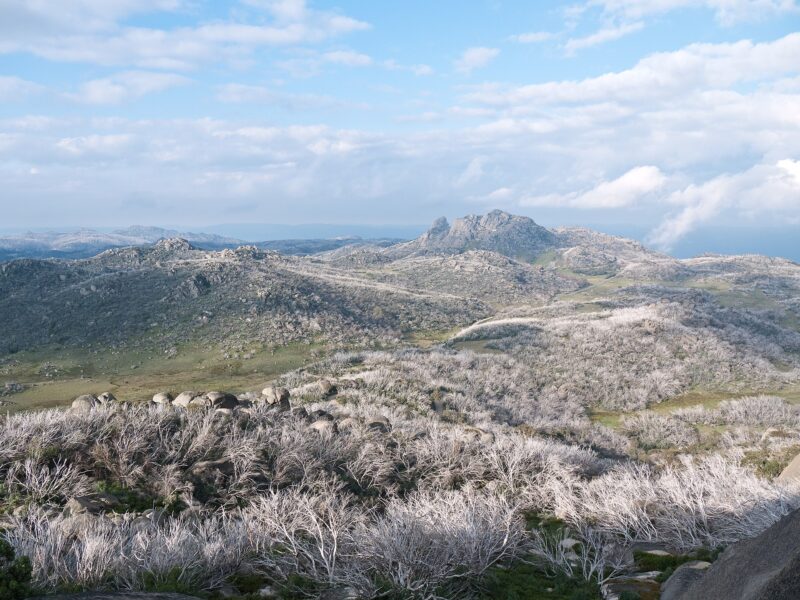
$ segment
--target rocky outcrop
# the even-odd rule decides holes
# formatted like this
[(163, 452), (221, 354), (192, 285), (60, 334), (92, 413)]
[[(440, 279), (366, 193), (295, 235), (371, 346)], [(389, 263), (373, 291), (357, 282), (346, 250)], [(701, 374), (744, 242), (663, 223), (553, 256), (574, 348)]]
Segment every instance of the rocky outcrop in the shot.
[(727, 548), (709, 569), (706, 575), (700, 578), (681, 595), (675, 596), (673, 600), (797, 600), (800, 596), (800, 511), (795, 511), (770, 527), (757, 537), (739, 542)]
[(660, 592), (661, 593), (660, 600), (679, 600), (684, 593), (697, 581), (702, 578), (710, 563), (703, 561), (692, 561), (679, 566), (669, 578), (662, 584)]
[(531, 259), (554, 247), (557, 242), (556, 236), (549, 230), (537, 224), (531, 219), (524, 216), (512, 215), (500, 210), (494, 210), (485, 215), (470, 215), (456, 220), (450, 225), (444, 217), (436, 220), (428, 231), (414, 241), (392, 247), (389, 251), (399, 255), (406, 254), (436, 252), (463, 252), (469, 250), (487, 250), (515, 258)]

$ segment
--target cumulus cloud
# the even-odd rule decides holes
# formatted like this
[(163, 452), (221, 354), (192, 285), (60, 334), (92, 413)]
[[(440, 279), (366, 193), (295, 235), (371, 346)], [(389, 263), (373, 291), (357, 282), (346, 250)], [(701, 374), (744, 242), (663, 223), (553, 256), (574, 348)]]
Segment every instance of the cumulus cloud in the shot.
[(454, 64), (456, 70), (461, 73), (468, 74), (477, 69), (485, 67), (499, 55), (500, 50), (496, 48), (482, 47), (472, 47), (465, 50), (459, 59), (456, 60)]
[(761, 81), (781, 75), (800, 73), (800, 33), (793, 33), (774, 41), (757, 43), (747, 40), (733, 43), (713, 44), (692, 44), (680, 50), (654, 54), (640, 60), (630, 69), (575, 81), (558, 81), (507, 88), (492, 86), (479, 87), (466, 97), (477, 103), (496, 105), (518, 105), (532, 103), (560, 103), (612, 101), (626, 103), (664, 100), (704, 88), (724, 88), (739, 83)]
[(550, 194), (525, 198), (520, 201), (523, 206), (566, 206), (584, 208), (614, 209), (631, 205), (662, 188), (668, 179), (657, 166), (639, 166), (631, 169), (617, 178), (609, 181), (602, 181), (589, 190), (562, 194)]
[(680, 239), (698, 226), (715, 218), (723, 211), (732, 209), (738, 214), (750, 217), (761, 217), (764, 211), (780, 212), (797, 215), (800, 210), (800, 160), (782, 159), (773, 164), (759, 164), (741, 173), (720, 175), (700, 184), (692, 184), (671, 194), (667, 199), (669, 203), (684, 207), (679, 212), (670, 216), (650, 234), (649, 241), (659, 247), (668, 250)]

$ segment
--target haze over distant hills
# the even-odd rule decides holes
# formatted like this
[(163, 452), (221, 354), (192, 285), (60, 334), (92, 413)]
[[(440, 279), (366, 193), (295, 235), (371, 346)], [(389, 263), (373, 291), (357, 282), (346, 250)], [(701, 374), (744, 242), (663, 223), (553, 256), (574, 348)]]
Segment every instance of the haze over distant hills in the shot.
[[(200, 233), (179, 231), (157, 227), (133, 226), (108, 232), (87, 228), (68, 232), (48, 231), (0, 236), (0, 261), (21, 258), (88, 258), (108, 249), (153, 244), (162, 239), (182, 238), (201, 248), (208, 249), (234, 248), (248, 243), (243, 240), (207, 232)], [(305, 255), (333, 249), (362, 240), (357, 235), (322, 239), (314, 238), (310, 239), (304, 238), (278, 239), (257, 242), (258, 247), (275, 250), (287, 254)], [(379, 244), (388, 244), (401, 240), (390, 238), (376, 238), (369, 241)]]

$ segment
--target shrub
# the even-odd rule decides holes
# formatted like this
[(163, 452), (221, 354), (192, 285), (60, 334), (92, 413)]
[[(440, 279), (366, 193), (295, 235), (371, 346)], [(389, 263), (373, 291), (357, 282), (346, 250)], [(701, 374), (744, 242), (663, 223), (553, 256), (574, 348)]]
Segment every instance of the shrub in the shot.
[(16, 557), (14, 549), (6, 540), (0, 538), (0, 598), (7, 600), (18, 600), (27, 597), (31, 592), (30, 584), (32, 573), (31, 561), (26, 556)]

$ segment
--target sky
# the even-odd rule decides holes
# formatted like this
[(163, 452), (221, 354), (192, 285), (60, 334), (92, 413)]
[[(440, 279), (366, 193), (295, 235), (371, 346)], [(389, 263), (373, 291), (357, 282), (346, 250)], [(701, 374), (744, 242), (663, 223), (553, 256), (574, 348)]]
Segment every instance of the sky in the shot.
[(226, 223), (339, 223), (412, 225), (499, 208), (551, 225), (584, 225), (607, 230), (630, 230), (653, 246), (669, 252), (710, 227), (746, 238), (800, 229), (800, 0), (576, 0), (572, 2), (489, 0), (453, 1), (189, 0), (0, 0), (0, 228), (45, 228), (145, 224), (198, 228)]

